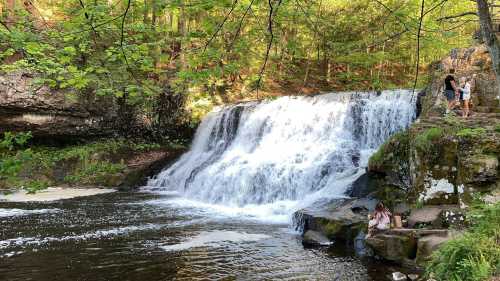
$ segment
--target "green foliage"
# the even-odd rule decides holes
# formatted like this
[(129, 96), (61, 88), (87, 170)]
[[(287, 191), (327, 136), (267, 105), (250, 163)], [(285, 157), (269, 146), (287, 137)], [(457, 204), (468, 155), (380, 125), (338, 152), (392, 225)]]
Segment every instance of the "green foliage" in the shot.
[(466, 128), (457, 132), (456, 134), (458, 137), (469, 138), (477, 138), (485, 135), (486, 133), (486, 129), (484, 128)]
[(463, 126), (460, 119), (455, 115), (449, 114), (447, 114), (443, 119), (444, 123), (452, 127), (453, 129), (460, 130)]
[(7, 150), (11, 151), (18, 147), (22, 147), (26, 145), (27, 143), (31, 138), (32, 137), (31, 132), (23, 133), (17, 133), (17, 134), (9, 132), (5, 132), (3, 137), (4, 138), (0, 140), (0, 152), (3, 151)]
[(494, 275), (500, 273), (500, 247), (497, 246), (500, 239), (500, 202), (492, 205), (482, 205), (476, 206), (470, 212), (467, 217), (471, 227), (464, 235), (450, 241), (440, 248), (433, 256), (426, 269), (427, 275), (439, 280), (466, 281), (476, 281), (487, 280)]
[[(395, 134), (380, 146), (378, 150), (370, 157), (369, 162), (369, 167), (374, 168), (378, 167), (383, 164), (384, 159), (387, 157), (389, 153), (397, 153), (399, 159), (406, 159), (409, 147), (408, 148), (409, 140), (409, 131), (404, 131)], [(398, 149), (396, 152), (393, 148), (398, 147)]]
[(440, 128), (434, 127), (430, 128), (419, 134), (415, 137), (414, 142), (415, 147), (421, 151), (428, 151), (432, 148), (432, 144), (443, 136), (444, 132), (444, 130)]
[(5, 132), (3, 137), (0, 141), (0, 180), (3, 180), (10, 184), (15, 183), (19, 184), (19, 186), (23, 186), (24, 182), (18, 182), (17, 177), (23, 168), (25, 163), (31, 161), (33, 158), (33, 151), (29, 148), (24, 148), (32, 136), (30, 132), (24, 133), (17, 133)]
[[(32, 193), (56, 183), (51, 175), (56, 168), (64, 170), (66, 174), (64, 180), (58, 184), (108, 185), (113, 184), (107, 180), (123, 172), (126, 168), (123, 158), (118, 159), (113, 155), (129, 155), (133, 153), (160, 149), (163, 146), (157, 143), (135, 142), (122, 139), (99, 141), (81, 145), (75, 145), (62, 148), (39, 146), (34, 146), (30, 148), (23, 148), (31, 136), (31, 133), (6, 133), (4, 139), (0, 142), (2, 149), (0, 153), (0, 183), (9, 187), (21, 187)], [(181, 147), (180, 143), (175, 142), (164, 145), (174, 149)]]
[(50, 181), (46, 180), (27, 180), (22, 183), (23, 188), (30, 194), (33, 194), (41, 190), (48, 188), (51, 183)]
[[(94, 94), (122, 99), (129, 103), (142, 106), (146, 112), (167, 83), (177, 91), (189, 95), (208, 94), (211, 98), (219, 97), (225, 100), (231, 94), (256, 90), (259, 74), (266, 57), (267, 46), (271, 36), (264, 27), (268, 19), (269, 6), (266, 1), (193, 0), (171, 1), (135, 1), (123, 19), (126, 2), (115, 0), (78, 1), (42, 0), (35, 3), (49, 24), (43, 23), (36, 24), (38, 19), (21, 8), (17, 8), (14, 22), (6, 13), (0, 19), (9, 24), (9, 29), (0, 26), (0, 59), (15, 59), (0, 65), (0, 70), (5, 72), (21, 70), (37, 74), (36, 84), (44, 84), (56, 89), (65, 89), (77, 95)], [(264, 74), (264, 87), (275, 82), (281, 85), (295, 84), (295, 89), (307, 84), (305, 68), (315, 86), (325, 85), (329, 88), (357, 89), (375, 89), (391, 87), (407, 87), (412, 85), (415, 68), (415, 34), (418, 28), (420, 0), (405, 1), (385, 0), (384, 5), (395, 12), (389, 13), (386, 8), (370, 0), (348, 1), (282, 1), (274, 16), (272, 48)], [(444, 11), (451, 14), (467, 12), (474, 8), (474, 3), (432, 0), (425, 5), (437, 7), (427, 13), (422, 26), (425, 31), (420, 50), (420, 62), (422, 66), (438, 59), (452, 49), (470, 44), (470, 35), (477, 27), (473, 22), (457, 26), (446, 21), (438, 21)], [(421, 76), (418, 85), (427, 79)]]
[(500, 134), (500, 124), (497, 124), (495, 127), (495, 132), (499, 132)]
[(101, 161), (95, 160), (90, 162), (84, 162), (82, 167), (77, 169), (71, 174), (65, 177), (65, 181), (71, 184), (106, 185), (107, 183), (107, 179), (112, 175), (117, 174), (123, 172), (126, 167), (123, 163), (116, 164), (105, 160)]

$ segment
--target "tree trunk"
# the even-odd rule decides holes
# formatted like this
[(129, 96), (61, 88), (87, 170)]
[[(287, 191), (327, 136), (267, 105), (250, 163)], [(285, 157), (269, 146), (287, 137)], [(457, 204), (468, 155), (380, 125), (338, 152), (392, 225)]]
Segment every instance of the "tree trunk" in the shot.
[(149, 22), (149, 7), (148, 0), (144, 0), (143, 15), (143, 22), (146, 26)]
[(16, 20), (15, 17), (15, 11), (16, 1), (14, 0), (6, 0), (5, 10), (6, 12), (6, 23), (8, 27), (13, 26)]
[(481, 27), (481, 32), (491, 57), (493, 66), (496, 76), (498, 90), (497, 94), (500, 98), (500, 44), (499, 40), (494, 31), (490, 12), (488, 2), (487, 0), (477, 0), (478, 13)]

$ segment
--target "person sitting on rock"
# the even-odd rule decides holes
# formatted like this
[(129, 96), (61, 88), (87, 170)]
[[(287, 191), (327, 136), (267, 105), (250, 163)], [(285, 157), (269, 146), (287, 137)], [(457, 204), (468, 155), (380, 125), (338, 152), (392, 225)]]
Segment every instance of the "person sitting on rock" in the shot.
[(472, 78), (468, 77), (467, 78), (463, 78), (462, 83), (462, 88), (460, 89), (463, 102), (462, 117), (465, 118), (469, 116), (470, 116), (470, 109), (471, 89), (471, 79)]
[(390, 223), (392, 214), (391, 213), (384, 205), (381, 201), (376, 206), (373, 214), (369, 216), (368, 233), (368, 237), (371, 237), (376, 231), (381, 230), (385, 230), (390, 228)]
[(459, 89), (456, 83), (455, 77), (453, 76), (454, 70), (452, 70), (454, 69), (450, 70), (450, 74), (445, 78), (445, 89), (444, 93), (448, 103), (446, 111), (446, 114), (451, 113), (449, 112), (453, 109), (457, 102), (459, 94)]

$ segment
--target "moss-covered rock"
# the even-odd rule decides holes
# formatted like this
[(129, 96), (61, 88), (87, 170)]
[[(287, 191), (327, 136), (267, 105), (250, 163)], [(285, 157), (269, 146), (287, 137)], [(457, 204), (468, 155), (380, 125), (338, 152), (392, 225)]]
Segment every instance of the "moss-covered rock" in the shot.
[(315, 206), (315, 209), (304, 209), (296, 212), (294, 216), (297, 227), (302, 230), (303, 234), (309, 231), (314, 231), (320, 233), (331, 240), (337, 240), (352, 244), (355, 237), (361, 232), (367, 230), (367, 214), (372, 211), (376, 203), (376, 200), (370, 199), (339, 199), (331, 202), (323, 206)]

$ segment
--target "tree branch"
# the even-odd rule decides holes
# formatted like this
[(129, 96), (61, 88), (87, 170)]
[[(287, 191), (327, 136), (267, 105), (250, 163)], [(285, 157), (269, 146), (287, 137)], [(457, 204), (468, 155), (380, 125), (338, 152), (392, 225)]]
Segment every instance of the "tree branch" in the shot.
[(8, 26), (5, 22), (1, 21), (0, 20), (0, 25), (1, 25), (9, 32), (11, 32), (10, 28)]
[(272, 0), (268, 0), (269, 9), (268, 24), (268, 30), (270, 37), (267, 47), (266, 52), (265, 59), (259, 73), (259, 77), (257, 83), (257, 95), (260, 88), (262, 77), (266, 67), (269, 57), (270, 52), (274, 38), (273, 29), (273, 18), (276, 12), (275, 12), (281, 4), (282, 0), (278, 0), (276, 6), (273, 6)]
[(419, 73), (420, 51), (420, 39), (423, 20), (425, 16), (424, 10), (425, 8), (425, 0), (422, 0), (421, 5), (421, 11), (420, 16), (419, 25), (417, 33), (417, 39), (416, 58), (416, 71), (414, 83), (412, 93), (411, 102), (413, 99), (414, 93), (417, 85)]
[(459, 14), (455, 15), (447, 16), (436, 19), (436, 21), (440, 22), (441, 21), (457, 18), (464, 17), (464, 16), (473, 15), (477, 16), (478, 15), (477, 12), (466, 12)]
[(203, 52), (204, 53), (213, 40), (217, 35), (223, 27), (225, 23), (235, 8), (237, 3), (238, 3), (238, 0), (235, 0), (232, 5), (231, 9), (230, 10), (224, 18), (224, 19), (218, 26), (216, 30), (212, 35), (208, 41), (206, 43), (204, 47)]
[(241, 30), (243, 23), (243, 22), (251, 8), (255, 0), (252, 0), (248, 6), (247, 7), (244, 14), (240, 20), (237, 29), (229, 46), (228, 50), (231, 50)]

